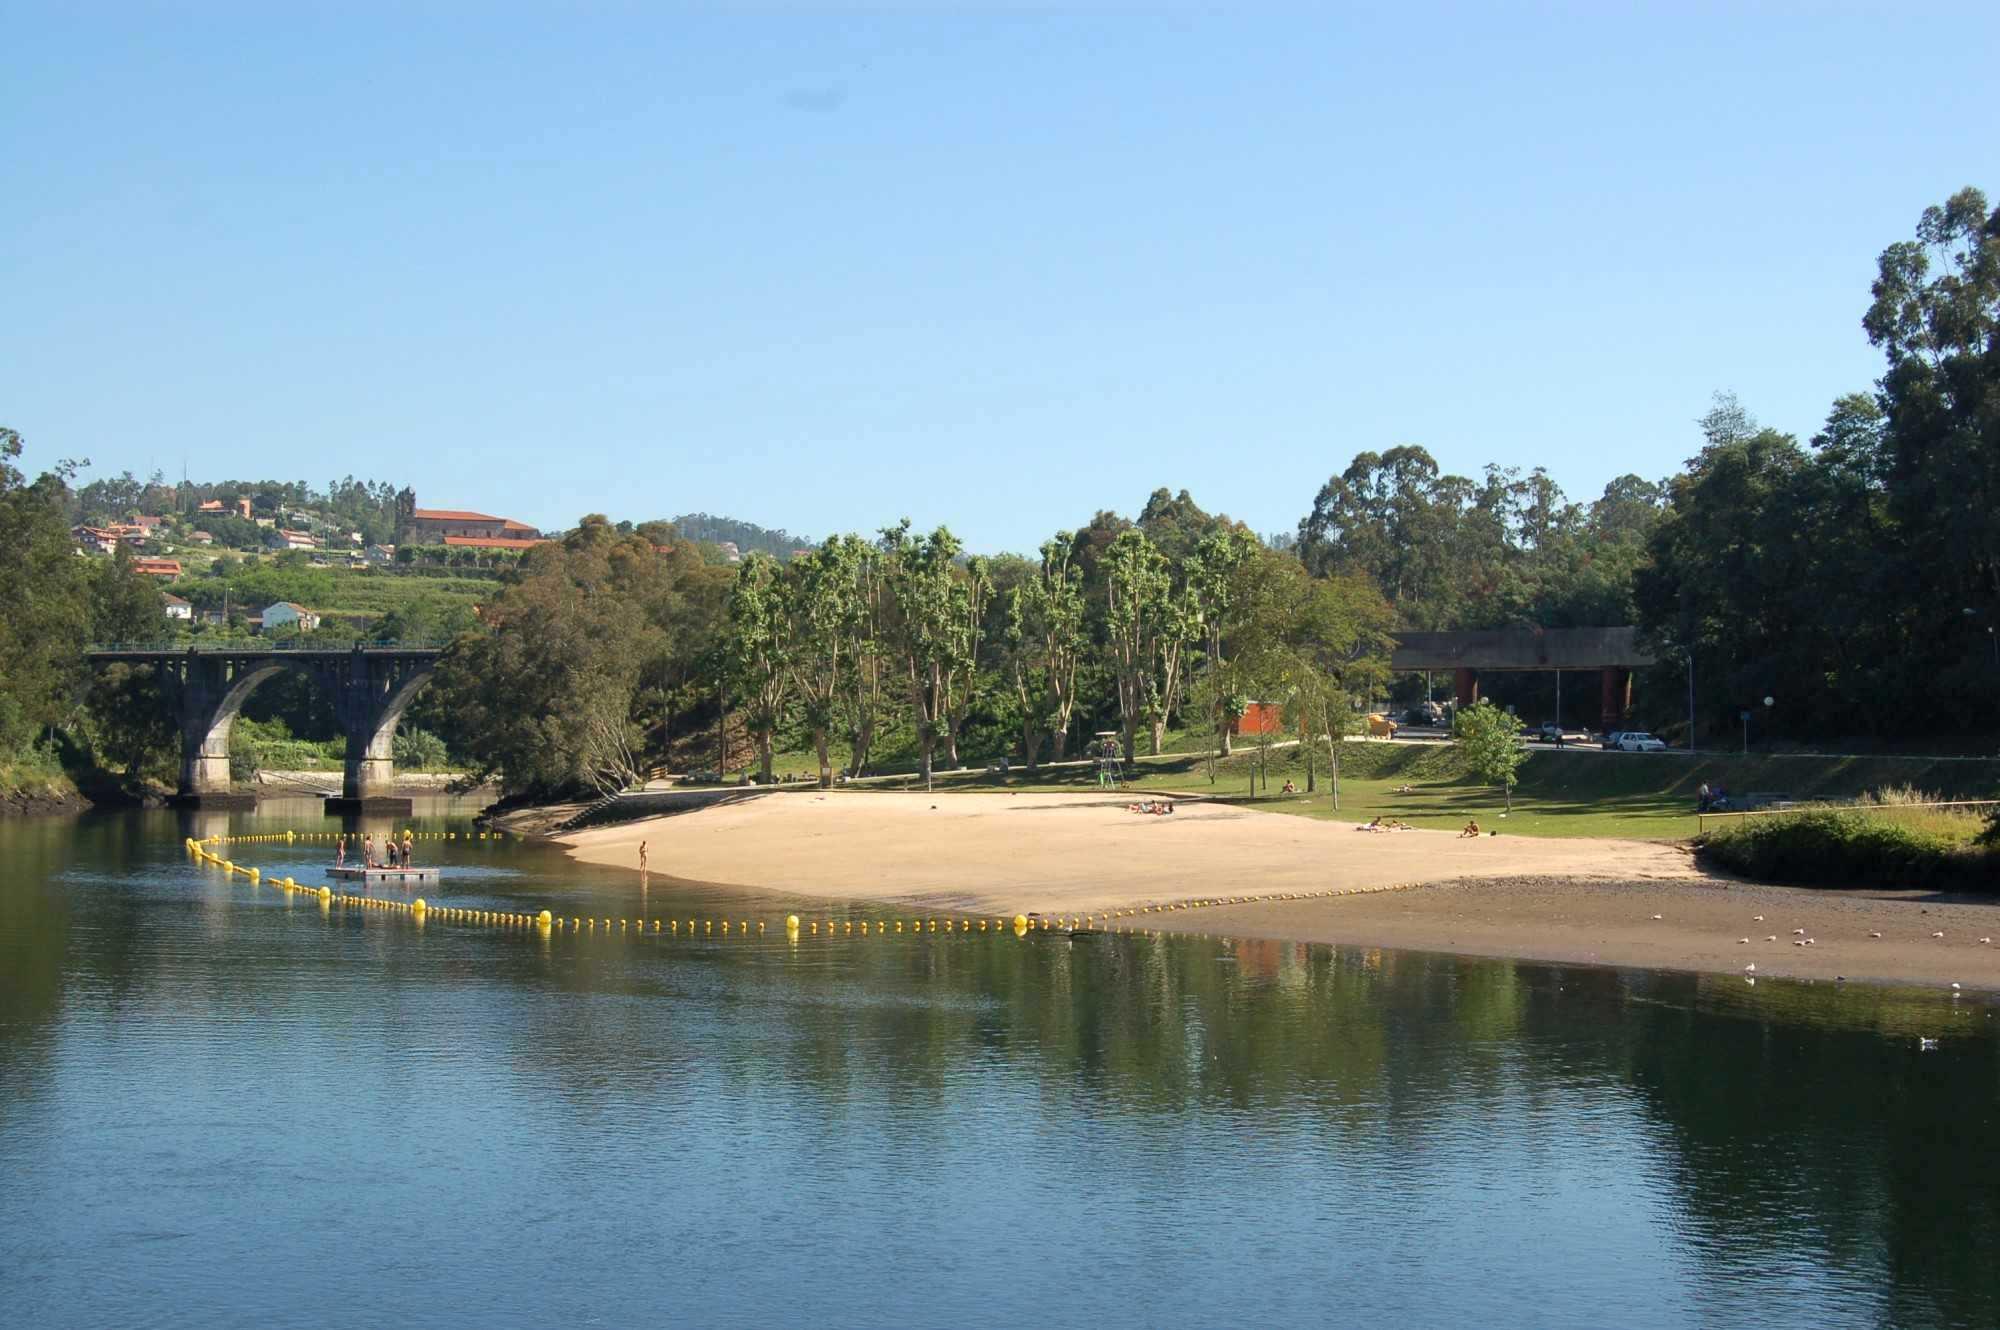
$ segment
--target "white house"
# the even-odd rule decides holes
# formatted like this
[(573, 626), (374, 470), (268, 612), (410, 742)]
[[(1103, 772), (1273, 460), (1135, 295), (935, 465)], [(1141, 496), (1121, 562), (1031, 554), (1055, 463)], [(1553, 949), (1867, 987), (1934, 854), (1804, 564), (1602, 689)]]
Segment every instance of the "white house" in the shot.
[(316, 630), (320, 623), (320, 616), (292, 602), (279, 602), (265, 608), (261, 614), (261, 626), (264, 631), (295, 625), (302, 633)]
[(171, 594), (163, 594), (165, 614), (168, 618), (183, 621), (191, 621), (193, 613), (191, 603), (187, 600)]
[(310, 550), (318, 548), (318, 542), (310, 533), (282, 528), (277, 534), (287, 549), (298, 550)]

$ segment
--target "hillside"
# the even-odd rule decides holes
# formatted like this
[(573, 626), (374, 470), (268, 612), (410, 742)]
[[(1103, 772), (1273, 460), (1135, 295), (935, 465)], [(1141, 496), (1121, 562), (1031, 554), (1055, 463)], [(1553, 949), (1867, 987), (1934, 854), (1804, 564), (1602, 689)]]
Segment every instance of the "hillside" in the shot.
[(754, 523), (703, 513), (693, 513), (671, 519), (682, 537), (692, 541), (716, 544), (733, 543), (742, 555), (756, 550), (787, 560), (794, 550), (811, 548), (818, 543), (814, 538), (792, 534), (782, 529), (765, 528)]

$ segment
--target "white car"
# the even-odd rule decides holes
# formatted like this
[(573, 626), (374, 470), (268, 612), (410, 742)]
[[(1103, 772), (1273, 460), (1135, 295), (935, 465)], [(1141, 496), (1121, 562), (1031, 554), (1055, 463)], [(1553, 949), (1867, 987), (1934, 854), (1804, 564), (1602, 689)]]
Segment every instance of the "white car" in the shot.
[(1616, 746), (1619, 751), (1628, 752), (1662, 752), (1666, 750), (1664, 742), (1648, 733), (1640, 732), (1624, 732), (1617, 736)]

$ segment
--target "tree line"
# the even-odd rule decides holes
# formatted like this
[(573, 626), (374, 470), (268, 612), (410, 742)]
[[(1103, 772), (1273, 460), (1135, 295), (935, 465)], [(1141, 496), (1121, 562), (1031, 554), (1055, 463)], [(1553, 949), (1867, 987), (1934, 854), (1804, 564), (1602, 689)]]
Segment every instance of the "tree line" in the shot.
[[(1414, 444), (1360, 453), (1321, 488), (1295, 532), (1263, 538), (1180, 492), (1155, 491), (1134, 520), (1106, 510), (1044, 541), (1035, 555), (970, 556), (947, 528), (918, 533), (906, 523), (828, 538), (783, 561), (755, 548), (731, 567), (666, 523), (615, 523), (597, 515), (501, 571), (495, 595), (447, 653), (427, 715), (461, 760), (525, 793), (612, 787), (637, 778), (702, 726), (742, 727), (766, 776), (782, 743), (811, 747), (821, 781), (870, 769), (891, 735), (920, 771), (1008, 753), (1029, 766), (1074, 755), (1083, 736), (1111, 730), (1124, 757), (1162, 748), (1176, 725), (1227, 749), (1231, 722), (1251, 700), (1271, 702), (1294, 733), (1324, 741), (1385, 687), (1387, 653), (1397, 630), (1638, 624), (1662, 662), (1639, 690), (1640, 721), (1679, 725), (1691, 673), (1698, 732), (1727, 732), (1753, 699), (1781, 699), (1759, 727), (1808, 738), (1992, 730), (2000, 716), (2000, 213), (1970, 188), (1922, 214), (1914, 236), (1883, 251), (1861, 326), (1886, 359), (1873, 390), (1841, 396), (1808, 443), (1763, 425), (1726, 393), (1698, 420), (1699, 448), (1680, 472), (1657, 481), (1627, 474), (1586, 503), (1571, 501), (1546, 471), (1489, 466), (1478, 478), (1451, 475)], [(15, 464), (21, 441), (8, 432), (0, 495), (0, 546), (20, 555), (22, 592), (0, 603), (1, 742), (17, 745), (90, 720), (93, 691), (73, 660), (87, 636), (141, 635), (116, 626), (150, 590), (112, 564), (76, 560), (65, 527), (81, 498), (61, 465), (29, 485)], [(369, 503), (393, 502), (387, 487), (364, 487)]]

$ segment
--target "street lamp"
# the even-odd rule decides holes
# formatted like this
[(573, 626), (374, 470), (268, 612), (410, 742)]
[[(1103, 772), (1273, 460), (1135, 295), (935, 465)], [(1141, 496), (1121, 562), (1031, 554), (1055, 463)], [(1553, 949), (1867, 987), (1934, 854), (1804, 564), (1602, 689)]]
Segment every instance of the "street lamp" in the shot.
[[(1741, 709), (1740, 716), (1743, 728), (1743, 754), (1747, 757), (1748, 743), (1748, 727), (1752, 712), (1750, 708), (1746, 707)], [(1768, 695), (1762, 699), (1762, 704), (1768, 709), (1775, 706), (1775, 698)]]

